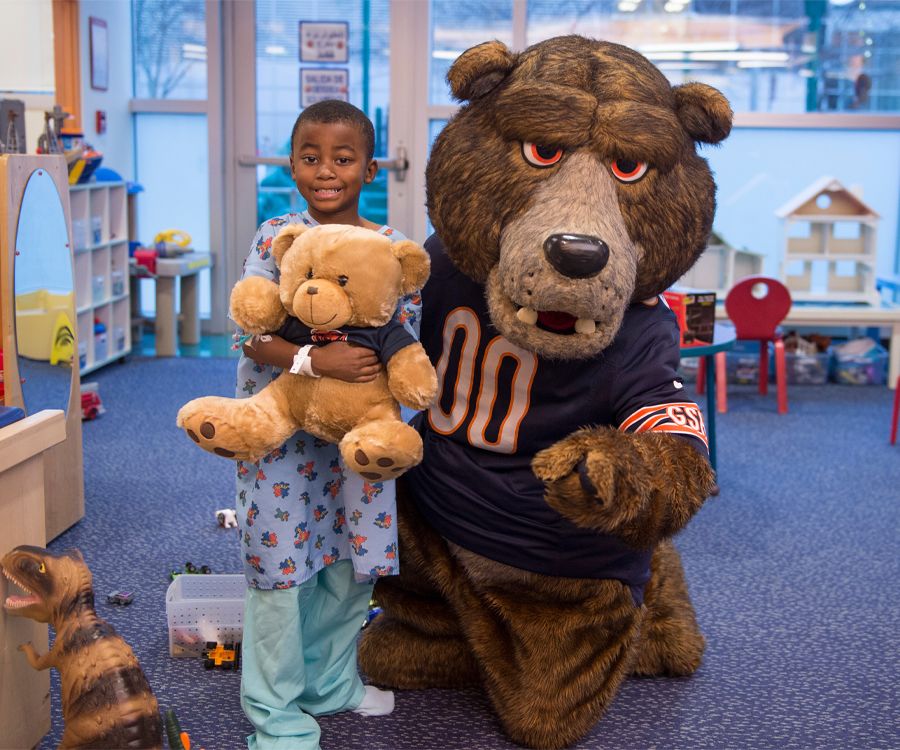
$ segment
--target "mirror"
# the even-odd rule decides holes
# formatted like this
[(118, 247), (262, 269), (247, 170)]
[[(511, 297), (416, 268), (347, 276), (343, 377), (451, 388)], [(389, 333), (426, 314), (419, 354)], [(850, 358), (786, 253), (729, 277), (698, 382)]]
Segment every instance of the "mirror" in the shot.
[(76, 322), (74, 284), (65, 214), (59, 193), (51, 176), (44, 169), (37, 169), (31, 174), (25, 187), (17, 224), (14, 268), (15, 322), (19, 372), (25, 410), (30, 415), (45, 409), (60, 409), (67, 412), (75, 359), (75, 326)]

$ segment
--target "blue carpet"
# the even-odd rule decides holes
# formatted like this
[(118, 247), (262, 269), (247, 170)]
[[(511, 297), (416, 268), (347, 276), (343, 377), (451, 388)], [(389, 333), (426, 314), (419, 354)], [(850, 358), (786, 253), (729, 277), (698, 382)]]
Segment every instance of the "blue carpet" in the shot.
[[(900, 667), (897, 644), (898, 512), (900, 496), (900, 447), (887, 445), (891, 394), (885, 387), (791, 386), (789, 415), (777, 415), (774, 394), (760, 398), (752, 387), (729, 387), (729, 412), (718, 419), (721, 496), (709, 502), (678, 540), (708, 648), (701, 669), (690, 679), (633, 679), (626, 682), (606, 716), (577, 749), (882, 748), (900, 748), (898, 690)], [(169, 571), (189, 560), (221, 572), (240, 572), (236, 531), (218, 528), (213, 511), (232, 504), (233, 464), (196, 449), (173, 424), (178, 407), (196, 395), (233, 392), (234, 359), (135, 359), (94, 372), (107, 413), (84, 426), (87, 517), (51, 544), (54, 549), (81, 548), (93, 572), (99, 612), (131, 643), (163, 709), (174, 709), (195, 745), (211, 750), (238, 750), (251, 730), (239, 707), (239, 674), (205, 670), (200, 660), (169, 658), (164, 601)], [(490, 750), (510, 748), (480, 692), (431, 690), (399, 693), (395, 713), (382, 719), (340, 715), (321, 719), (323, 750)], [(53, 730), (39, 747), (54, 748), (62, 735), (58, 676), (52, 673)], [(105, 604), (105, 594), (115, 588), (135, 591), (135, 603), (120, 609)]]

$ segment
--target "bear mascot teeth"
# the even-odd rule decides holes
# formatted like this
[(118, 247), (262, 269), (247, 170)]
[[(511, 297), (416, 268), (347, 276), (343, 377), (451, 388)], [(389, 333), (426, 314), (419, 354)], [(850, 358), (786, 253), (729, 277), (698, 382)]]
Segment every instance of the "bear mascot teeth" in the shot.
[(674, 87), (644, 56), (619, 45), (571, 35), (540, 42), (517, 55), (495, 40), (465, 51), (447, 73), (453, 95), (465, 103), (436, 139), (427, 169), (427, 205), (436, 233), (426, 244), (432, 259), (430, 280), (423, 292), (422, 341), (438, 372), (439, 396), (414, 422), (424, 439), (424, 461), (398, 481), (401, 576), (379, 581), (374, 595), (383, 612), (363, 631), (360, 666), (374, 684), (403, 688), (481, 686), (509, 737), (533, 748), (562, 748), (582, 738), (601, 717), (627, 675), (689, 675), (698, 668), (704, 648), (678, 555), (670, 540), (716, 490), (702, 416), (681, 388), (677, 323), (658, 296), (690, 268), (706, 246), (715, 207), (715, 187), (707, 162), (696, 153), (697, 143), (717, 144), (730, 132), (732, 112), (724, 96), (696, 82)]
[(375, 350), (385, 367), (373, 382), (349, 383), (327, 377), (283, 374), (248, 399), (209, 396), (192, 400), (180, 409), (176, 422), (201, 448), (230, 459), (256, 461), (279, 447), (299, 429), (338, 445), (347, 467), (373, 482), (394, 479), (422, 459), (422, 442), (418, 432), (402, 421), (398, 403), (417, 410), (429, 407), (437, 390), (436, 373), (420, 343), (392, 317), (400, 297), (420, 289), (429, 276), (429, 255), (409, 239), (396, 242), (372, 230), (344, 225), (322, 225), (309, 228), (301, 224), (288, 224), (274, 238), (272, 251), (280, 271), (279, 283), (260, 277), (249, 277), (236, 283), (229, 302), (232, 318), (245, 332), (259, 334), (278, 330), (287, 340), (311, 343), (341, 339)]

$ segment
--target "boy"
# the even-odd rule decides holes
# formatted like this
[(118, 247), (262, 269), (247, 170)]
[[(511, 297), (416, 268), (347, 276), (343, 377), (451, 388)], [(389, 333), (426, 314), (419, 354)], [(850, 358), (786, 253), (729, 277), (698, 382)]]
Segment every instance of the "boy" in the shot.
[[(241, 705), (257, 731), (247, 739), (250, 750), (277, 748), (317, 750), (320, 732), (314, 716), (352, 710), (365, 715), (385, 715), (393, 710), (393, 693), (362, 685), (356, 666), (356, 637), (367, 614), (374, 578), (397, 573), (394, 483), (368, 484), (352, 472), (344, 476), (337, 447), (299, 432), (257, 464), (238, 463), (238, 516), (248, 589), (245, 605)], [(374, 224), (359, 215), (359, 191), (375, 177), (374, 128), (363, 112), (342, 101), (323, 101), (306, 108), (296, 120), (291, 137), (291, 174), (309, 209), (277, 217), (261, 224), (242, 273), (277, 279), (278, 272), (270, 252), (271, 241), (285, 223), (341, 223), (367, 227), (399, 240), (404, 237), (391, 228)], [(382, 366), (372, 351), (339, 341), (320, 347), (301, 347), (274, 334), (245, 341), (238, 369), (238, 397), (252, 394), (286, 369), (305, 377), (327, 375), (354, 383), (373, 380)], [(410, 297), (401, 304), (400, 319), (412, 322), (418, 315)]]

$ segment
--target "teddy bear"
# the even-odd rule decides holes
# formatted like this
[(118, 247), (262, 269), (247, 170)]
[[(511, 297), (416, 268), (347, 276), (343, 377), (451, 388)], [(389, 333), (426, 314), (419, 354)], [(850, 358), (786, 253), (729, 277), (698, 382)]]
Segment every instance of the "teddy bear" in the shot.
[(702, 414), (682, 390), (677, 321), (659, 296), (694, 264), (707, 243), (715, 208), (715, 182), (696, 146), (719, 143), (731, 130), (732, 110), (722, 93), (700, 82), (674, 86), (642, 55), (624, 46), (574, 35), (544, 40), (517, 54), (496, 40), (473, 47), (457, 58), (447, 74), (451, 92), (463, 105), (437, 137), (426, 169), (427, 207), (436, 233), (424, 244), (431, 256), (431, 277), (423, 292), (421, 339), (439, 374), (439, 394), (434, 404), (412, 421), (423, 437), (424, 461), (397, 482), (401, 575), (377, 582), (374, 596), (382, 611), (362, 633), (359, 665), (374, 684), (402, 689), (481, 687), (505, 732), (516, 742), (532, 748), (562, 748), (579, 740), (596, 724), (629, 674), (690, 676), (699, 666), (704, 646), (678, 553), (670, 540), (717, 490)]
[(417, 411), (429, 407), (437, 392), (436, 372), (422, 346), (397, 320), (392, 320), (399, 298), (421, 288), (429, 276), (429, 257), (422, 247), (409, 240), (394, 242), (375, 231), (355, 226), (288, 224), (273, 239), (272, 252), (280, 272), (279, 283), (260, 277), (248, 277), (235, 284), (230, 299), (231, 318), (247, 333), (260, 334), (277, 331), (288, 340), (314, 344), (340, 340), (374, 349), (385, 366), (373, 382), (351, 384), (337, 379), (284, 373), (248, 399), (206, 396), (188, 402), (178, 412), (177, 423), (202, 449), (236, 460), (256, 461), (274, 450), (299, 429), (338, 445), (347, 467), (373, 482), (396, 478), (421, 460), (422, 446), (420, 434), (401, 419), (400, 404)]

